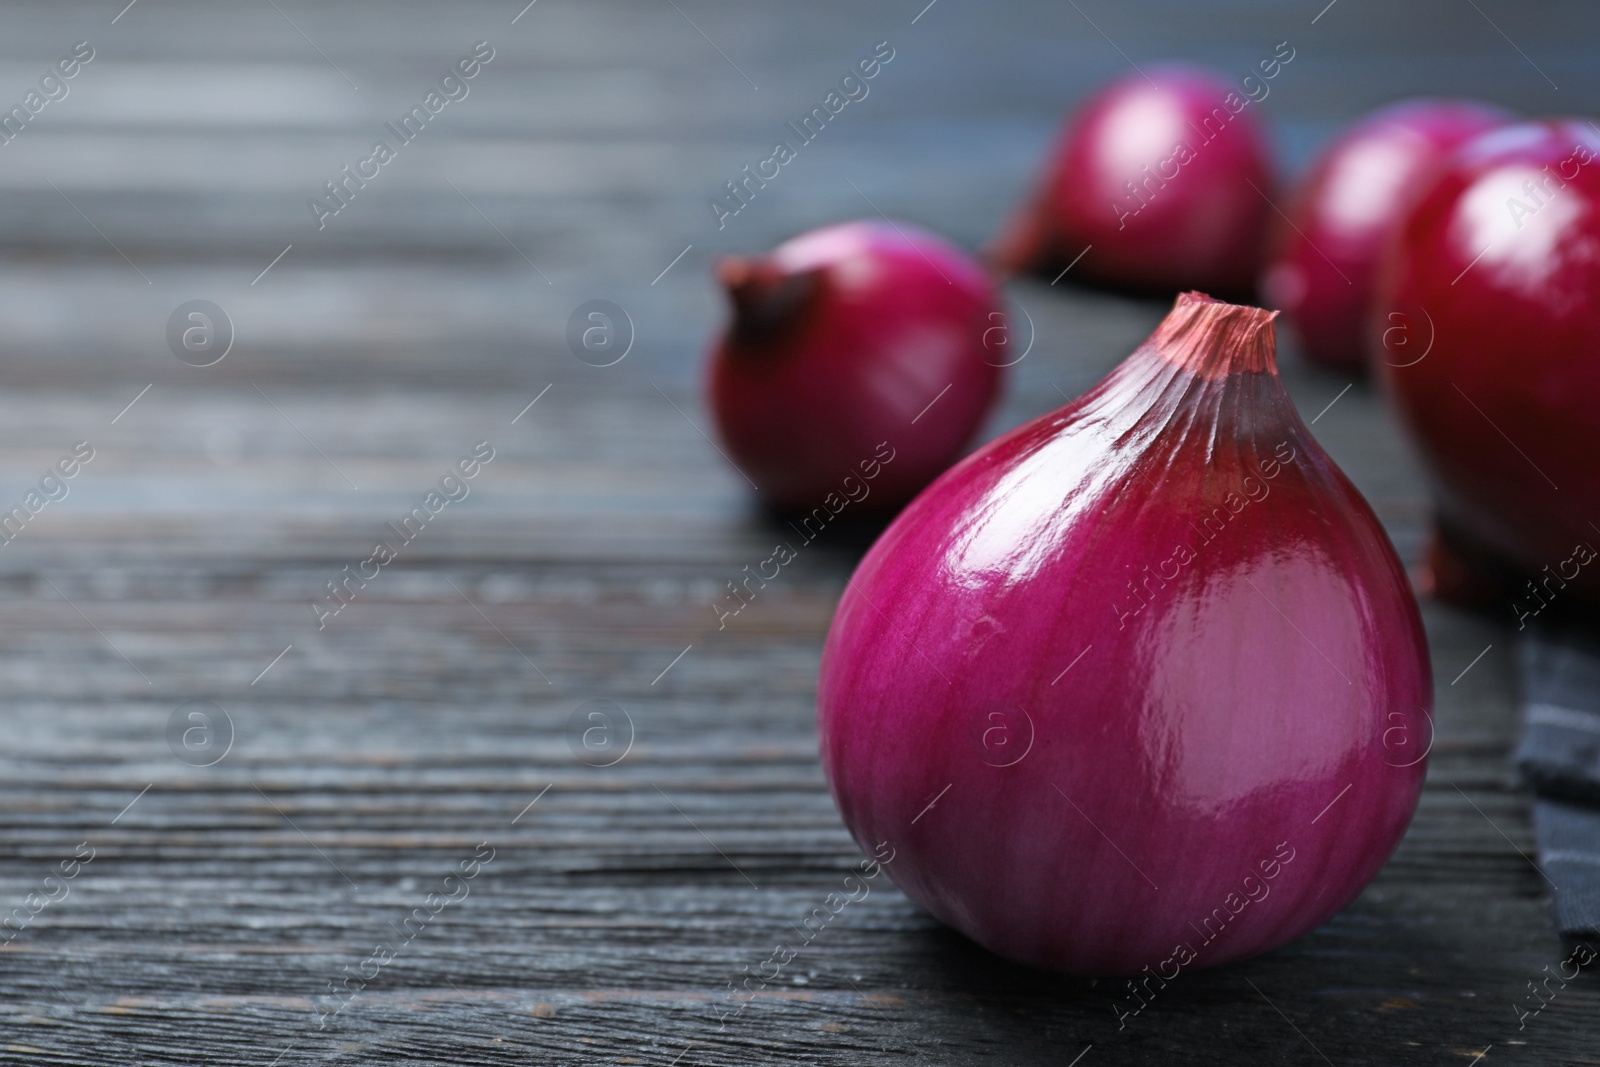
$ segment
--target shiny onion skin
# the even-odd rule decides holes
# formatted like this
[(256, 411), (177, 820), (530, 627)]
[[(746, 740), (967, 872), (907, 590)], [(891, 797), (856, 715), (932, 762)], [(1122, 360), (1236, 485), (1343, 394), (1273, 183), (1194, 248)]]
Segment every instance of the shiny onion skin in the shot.
[[(1252, 293), (1260, 267), (1274, 181), (1267, 142), (1248, 102), (1219, 76), (1200, 68), (1176, 64), (1147, 67), (1148, 80), (1137, 73), (1114, 81), (1090, 98), (1073, 116), (1048, 165), (1043, 186), (997, 244), (992, 258), (1006, 272), (1030, 271), (1053, 276), (1090, 248), (1072, 268), (1072, 278), (1142, 292), (1171, 293), (1192, 287), (1240, 297)], [(1244, 102), (1236, 113), (1226, 104), (1231, 99)]]
[(1277, 226), (1274, 257), (1261, 287), (1269, 304), (1283, 310), (1309, 361), (1334, 369), (1357, 373), (1365, 368), (1367, 320), (1381, 255), (1400, 227), (1410, 204), (1424, 192), (1431, 173), (1451, 150), (1471, 138), (1512, 121), (1511, 113), (1470, 101), (1419, 99), (1399, 102), (1374, 111), (1354, 124), (1320, 155), (1297, 192), (1289, 211), (1290, 224)]
[(1520, 589), (1521, 609), (1534, 614), (1551, 598), (1600, 597), (1600, 564), (1591, 559), (1600, 537), (1590, 522), (1600, 523), (1600, 463), (1594, 456), (1600, 433), (1600, 135), (1584, 119), (1520, 124), (1486, 134), (1460, 148), (1407, 220), (1382, 283), (1369, 330), (1385, 384), (1429, 471), (1441, 528), (1462, 547), (1490, 554), (1538, 582), (1536, 593)]
[(878, 510), (901, 505), (953, 462), (973, 437), (997, 395), (1007, 342), (999, 295), (978, 263), (940, 239), (911, 225), (857, 221), (814, 230), (789, 240), (764, 257), (726, 257), (716, 268), (734, 307), (733, 321), (712, 350), (708, 374), (709, 399), (717, 429), (732, 458), (772, 507), (783, 512), (817, 508), (865, 463), (878, 464), (885, 441), (894, 458), (882, 465), (863, 507)]
[(1378, 871), (1406, 829), (1423, 781), (1432, 701), (1428, 652), (1405, 576), (1373, 512), (1302, 425), (1274, 369), (1272, 314), (1187, 293), (1147, 342), (1085, 396), (986, 445), (929, 486), (886, 530), (847, 585), (825, 647), (818, 694), (821, 759), (843, 820), (861, 846), (896, 850), (884, 867), (911, 898), (976, 941), (1012, 960), (1079, 974), (1128, 975), (1205, 967), (1268, 950), (1309, 931), (1348, 903)]

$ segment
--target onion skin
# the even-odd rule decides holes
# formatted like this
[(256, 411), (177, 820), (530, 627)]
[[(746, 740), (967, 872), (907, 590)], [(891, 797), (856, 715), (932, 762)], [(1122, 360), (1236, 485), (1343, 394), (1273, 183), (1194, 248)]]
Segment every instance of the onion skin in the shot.
[(1424, 191), (1427, 179), (1452, 149), (1476, 136), (1513, 121), (1511, 113), (1470, 101), (1420, 99), (1399, 102), (1374, 111), (1354, 124), (1317, 158), (1289, 210), (1291, 224), (1278, 227), (1275, 255), (1261, 287), (1270, 304), (1282, 309), (1300, 340), (1302, 350), (1311, 362), (1333, 369), (1357, 373), (1365, 368), (1367, 321), (1381, 256), (1403, 221), (1409, 205)]
[[(1172, 64), (1146, 67), (1149, 80), (1137, 74), (1116, 80), (1095, 94), (1074, 114), (1051, 159), (1042, 188), (997, 244), (992, 258), (1006, 272), (1032, 271), (1053, 277), (1089, 247), (1070, 277), (1139, 292), (1171, 293), (1191, 287), (1241, 297), (1251, 293), (1260, 267), (1274, 181), (1267, 142), (1247, 100), (1220, 76), (1198, 67)], [(1244, 102), (1236, 112), (1227, 105), (1230, 99)], [(1187, 155), (1173, 151), (1180, 142), (1190, 149)]]
[(765, 257), (725, 259), (718, 268), (735, 307), (734, 320), (712, 350), (708, 373), (709, 400), (717, 429), (732, 458), (777, 511), (801, 511), (817, 507), (849, 477), (890, 452), (857, 511), (900, 506), (952, 463), (972, 438), (997, 396), (1007, 341), (999, 296), (980, 264), (935, 236), (907, 225), (857, 221), (812, 231), (787, 241)]
[[(1372, 511), (1302, 425), (1274, 370), (1271, 314), (1188, 294), (1144, 345), (1085, 396), (986, 445), (932, 484), (889, 526), (848, 583), (824, 650), (819, 689), (821, 759), (845, 825), (869, 852), (887, 841), (896, 854), (884, 867), (912, 900), (991, 950), (1020, 962), (1079, 974), (1128, 975), (1174, 966), (1176, 945), (1190, 946), (1189, 970), (1262, 952), (1309, 931), (1341, 908), (1374, 876), (1403, 834), (1421, 789), (1430, 734), (1431, 674), (1419, 617), (1399, 563)], [(1200, 930), (1218, 907), (1231, 918), (1210, 942)], [(1220, 531), (1207, 543), (1195, 526), (1221, 508)], [(1231, 914), (1252, 885), (1266, 885), (1265, 896)], [(1171, 574), (1176, 545), (1200, 546)], [(1150, 582), (1139, 610), (1129, 582)]]
[[(1600, 548), (1595, 502), (1600, 499), (1600, 468), (1593, 447), (1600, 434), (1600, 136), (1587, 121), (1549, 121), (1511, 126), (1482, 136), (1452, 153), (1439, 177), (1408, 218), (1382, 281), (1370, 326), (1371, 344), (1381, 355), (1382, 380), (1428, 469), (1441, 525), (1460, 546), (1482, 550), (1536, 580), (1539, 597), (1523, 589), (1518, 615), (1536, 613), (1552, 597), (1600, 597), (1600, 567), (1575, 555), (1577, 546)], [(1546, 180), (1548, 193), (1534, 196), (1523, 185)]]

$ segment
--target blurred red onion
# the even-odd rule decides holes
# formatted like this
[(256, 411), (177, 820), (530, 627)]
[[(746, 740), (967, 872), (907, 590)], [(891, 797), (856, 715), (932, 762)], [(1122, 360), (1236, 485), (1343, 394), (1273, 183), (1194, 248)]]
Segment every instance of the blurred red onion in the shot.
[(1571, 586), (1571, 592), (1600, 597), (1600, 565), (1593, 562), (1600, 539), (1600, 464), (1593, 455), (1600, 428), (1600, 133), (1588, 119), (1523, 123), (1486, 134), (1457, 149), (1406, 221), (1379, 289), (1371, 319), (1372, 344), (1381, 357), (1383, 379), (1431, 474), (1441, 527), (1447, 540), (1484, 552), (1519, 571), (1518, 618), (1537, 613)]
[(1331, 368), (1357, 372), (1365, 366), (1366, 322), (1380, 257), (1441, 159), (1453, 148), (1479, 134), (1513, 120), (1511, 113), (1470, 101), (1418, 99), (1400, 102), (1374, 111), (1349, 128), (1317, 158), (1288, 211), (1292, 224), (1278, 227), (1273, 264), (1262, 281), (1266, 301), (1284, 311), (1308, 359)]
[(1075, 277), (1138, 290), (1167, 292), (1193, 287), (1236, 296), (1251, 293), (1259, 270), (1273, 180), (1268, 146), (1245, 96), (1210, 71), (1183, 65), (1163, 65), (1114, 81), (1091, 97), (1072, 117), (1050, 163), (1042, 188), (1000, 241), (993, 256), (1004, 271), (1055, 272), (1073, 263), (1086, 247), (1090, 249), (1073, 268)]
[(980, 265), (939, 238), (909, 225), (859, 221), (818, 229), (792, 239), (763, 257), (726, 257), (716, 268), (734, 306), (733, 320), (712, 351), (709, 370), (710, 407), (727, 450), (769, 503), (780, 510), (812, 510), (840, 490), (841, 480), (883, 456), (884, 442), (893, 456), (875, 475), (866, 509), (901, 505), (953, 462), (979, 427), (997, 394), (1009, 340), (998, 294)]

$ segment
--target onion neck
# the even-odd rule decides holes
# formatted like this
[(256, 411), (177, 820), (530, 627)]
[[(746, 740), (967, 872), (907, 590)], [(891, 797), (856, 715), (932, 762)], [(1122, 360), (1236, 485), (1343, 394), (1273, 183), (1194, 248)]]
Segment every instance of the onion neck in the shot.
[(1197, 292), (1180, 294), (1172, 309), (1151, 337), (1149, 344), (1166, 361), (1201, 378), (1216, 379), (1236, 374), (1256, 372), (1276, 374), (1274, 320), (1279, 312), (1222, 302)]
[(733, 308), (733, 318), (729, 332), (735, 348), (749, 353), (776, 344), (796, 334), (808, 317), (808, 312), (821, 288), (823, 269), (792, 273), (762, 258), (729, 256), (718, 261), (715, 268), (718, 279), (726, 290)]

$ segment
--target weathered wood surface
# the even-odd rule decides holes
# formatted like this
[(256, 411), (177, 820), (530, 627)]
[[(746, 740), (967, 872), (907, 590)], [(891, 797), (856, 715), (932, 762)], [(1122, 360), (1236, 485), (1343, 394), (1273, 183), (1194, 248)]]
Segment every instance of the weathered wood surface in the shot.
[[(570, 2), (469, 4), (219, 5), (146, 0), (135, 5), (11, 5), (0, 16), (0, 92), (16, 99), (80, 39), (97, 55), (0, 155), (0, 504), (13, 501), (77, 440), (91, 441), (96, 459), (1, 554), (0, 912), (19, 906), (85, 841), (95, 856), (0, 952), (0, 1061), (31, 1064), (572, 1063), (1336, 1063), (1600, 1063), (1600, 996), (1577, 982), (1520, 1031), (1513, 1006), (1560, 951), (1551, 934), (1523, 798), (1507, 774), (1514, 708), (1510, 633), (1498, 621), (1427, 609), (1439, 693), (1438, 740), (1417, 822), (1375, 885), (1325, 928), (1265, 958), (1183, 978), (1119, 1032), (1110, 984), (1050, 977), (1002, 964), (939, 926), (885, 883), (834, 919), (768, 991), (719, 1031), (729, 985), (757, 966), (859, 858), (828, 800), (814, 750), (814, 679), (823, 632), (865, 533), (829, 533), (721, 633), (709, 603), (778, 536), (707, 441), (694, 383), (700, 348), (721, 312), (705, 273), (710, 256), (878, 206), (978, 245), (1023, 189), (1063, 106), (1132, 62), (1182, 54), (1242, 72), (1284, 38), (1298, 50), (1262, 106), (1292, 167), (1364, 107), (1417, 91), (1475, 93), (1536, 113), (1600, 111), (1594, 20), (1584, 5), (1310, 3), (895, 5)], [(1026, 283), (1012, 291), (1038, 328), (990, 434), (1056, 405), (1115, 363), (1159, 318), (1159, 306)], [(1417, 469), (1370, 388), (1357, 383), (1315, 425), (1412, 559), (1427, 512)], [(880, 39), (898, 50), (871, 90), (720, 233), (704, 202)], [(320, 232), (304, 202), (481, 39), (497, 51), (470, 89)], [(319, 631), (307, 604), (480, 439), (496, 458), (360, 597)], [(366, 959), (481, 841), (494, 860), (324, 1028), (327, 986)], [(563, 339), (570, 311), (593, 297), (623, 304), (638, 329), (629, 358), (604, 370), (577, 362)], [(234, 350), (216, 367), (190, 368), (167, 351), (166, 318), (195, 297), (222, 304), (238, 330)], [(613, 767), (576, 760), (570, 716), (587, 700), (611, 700), (632, 718), (633, 746)], [(168, 721), (189, 700), (221, 706), (234, 726), (232, 750), (209, 768), (178, 760)], [(1288, 355), (1285, 376), (1308, 415), (1334, 400), (1347, 381), (1305, 371)]]

